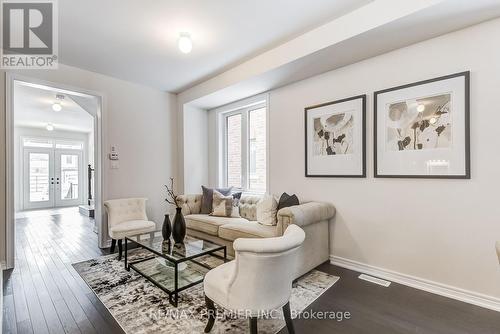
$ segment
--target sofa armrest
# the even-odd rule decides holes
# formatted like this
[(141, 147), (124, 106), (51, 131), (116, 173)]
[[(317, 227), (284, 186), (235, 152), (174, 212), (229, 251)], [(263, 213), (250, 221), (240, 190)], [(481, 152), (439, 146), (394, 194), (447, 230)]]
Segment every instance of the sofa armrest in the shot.
[(323, 202), (308, 202), (300, 205), (288, 207), (279, 210), (277, 214), (278, 221), (277, 226), (277, 231), (278, 235), (282, 235), (286, 229), (291, 224), (295, 224), (302, 227), (318, 222), (330, 219), (334, 217), (336, 211), (334, 206), (332, 204)]
[(182, 209), (182, 213), (184, 216), (192, 214), (199, 214), (201, 211), (201, 203), (202, 195), (200, 194), (189, 194), (187, 195), (179, 195), (176, 197), (177, 203)]

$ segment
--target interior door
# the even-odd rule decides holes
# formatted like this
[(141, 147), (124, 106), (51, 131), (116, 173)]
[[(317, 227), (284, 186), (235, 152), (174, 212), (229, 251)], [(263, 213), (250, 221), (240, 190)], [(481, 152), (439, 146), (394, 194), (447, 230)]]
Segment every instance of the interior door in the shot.
[(55, 193), (55, 206), (59, 207), (64, 206), (74, 206), (82, 204), (83, 200), (83, 169), (82, 152), (74, 150), (62, 150), (56, 149), (54, 157), (55, 163), (55, 185), (54, 189)]
[(54, 199), (54, 168), (53, 149), (43, 148), (25, 148), (23, 156), (24, 161), (23, 194), (24, 209), (40, 209), (53, 207), (55, 202)]

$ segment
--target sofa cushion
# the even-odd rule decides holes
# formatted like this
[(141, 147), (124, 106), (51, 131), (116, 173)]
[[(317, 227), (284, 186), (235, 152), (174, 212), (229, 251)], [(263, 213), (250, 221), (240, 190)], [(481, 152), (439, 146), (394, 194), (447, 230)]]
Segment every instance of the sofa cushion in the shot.
[(218, 236), (223, 239), (233, 241), (239, 238), (263, 238), (272, 237), (276, 236), (276, 226), (271, 226), (263, 225), (253, 221), (241, 222), (234, 221), (230, 223), (220, 226), (218, 232)]
[(218, 236), (219, 227), (226, 224), (235, 223), (235, 222), (245, 224), (249, 221), (243, 218), (220, 217), (212, 216), (204, 214), (193, 214), (185, 216), (186, 227), (191, 229), (209, 234), (214, 236)]

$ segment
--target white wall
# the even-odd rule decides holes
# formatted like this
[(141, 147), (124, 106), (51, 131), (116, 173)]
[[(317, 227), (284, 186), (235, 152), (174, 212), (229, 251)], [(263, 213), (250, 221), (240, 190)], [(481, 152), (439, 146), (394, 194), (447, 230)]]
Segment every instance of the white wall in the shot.
[(183, 119), (184, 154), (183, 156), (184, 162), (183, 166), (184, 170), (184, 184), (183, 189), (184, 193), (201, 193), (200, 185), (208, 185), (208, 144), (207, 140), (208, 134), (208, 113), (206, 110), (194, 107), (186, 104), (183, 109), (184, 116)]
[[(149, 218), (160, 224), (167, 209), (164, 199), (165, 194), (163, 185), (168, 182), (170, 176), (176, 176), (177, 171), (175, 163), (176, 159), (177, 132), (176, 115), (176, 99), (175, 95), (92, 72), (60, 64), (58, 70), (36, 70), (24, 71), (20, 74), (52, 82), (93, 91), (104, 94), (104, 116), (106, 126), (103, 130), (104, 151), (108, 151), (110, 145), (117, 145), (120, 156), (120, 169), (109, 169), (109, 161), (103, 161), (104, 199), (137, 196), (143, 196), (149, 198), (147, 210)], [(5, 139), (4, 115), (5, 99), (4, 80), (0, 80), (0, 145), (0, 172), (4, 173), (5, 147), (3, 143)], [(0, 256), (4, 257), (5, 233), (5, 193), (4, 178), (0, 178), (0, 248)], [(0, 78), (4, 78), (4, 72), (0, 70)]]
[[(276, 194), (286, 191), (298, 194), (301, 199), (327, 201), (335, 204), (338, 211), (331, 229), (331, 254), (348, 259), (499, 298), (500, 294), (500, 270), (494, 249), (495, 241), (500, 239), (499, 170), (500, 162), (498, 128), (500, 120), (500, 45), (497, 41), (500, 28), (500, 20), (495, 20), (395, 51), (278, 89), (270, 93), (270, 191)], [(472, 180), (439, 180), (373, 179), (373, 91), (457, 72), (471, 70), (471, 142)], [(367, 165), (368, 175), (367, 179), (346, 179), (304, 178), (304, 107), (364, 93), (368, 94), (367, 113)]]

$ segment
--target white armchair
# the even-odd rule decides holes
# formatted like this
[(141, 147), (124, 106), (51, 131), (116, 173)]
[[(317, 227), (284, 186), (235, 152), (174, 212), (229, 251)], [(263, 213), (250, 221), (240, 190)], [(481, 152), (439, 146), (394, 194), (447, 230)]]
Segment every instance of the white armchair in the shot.
[(500, 265), (500, 241), (497, 241), (496, 244), (496, 249), (497, 255), (499, 262)]
[(233, 247), (235, 251), (235, 260), (224, 264), (213, 269), (206, 274), (204, 281), (205, 300), (207, 305), (209, 318), (205, 331), (207, 334), (212, 328), (215, 321), (215, 308), (214, 303), (228, 310), (238, 312), (244, 312), (250, 316), (249, 320), (251, 333), (257, 333), (257, 316), (263, 313), (282, 308), (289, 334), (294, 332), (290, 312), (289, 300), (291, 295), (295, 264), (297, 260), (297, 251), (305, 239), (305, 232), (296, 225), (290, 225), (286, 230), (283, 236), (279, 237), (258, 239), (254, 238), (242, 238), (235, 240)]
[(137, 234), (151, 232), (156, 229), (156, 224), (153, 222), (148, 220), (146, 213), (146, 198), (128, 198), (126, 199), (117, 199), (105, 201), (104, 205), (107, 210), (108, 216), (108, 233), (112, 240), (110, 252), (114, 252), (117, 240), (118, 240), (119, 255), (117, 260), (121, 260), (122, 254), (122, 241), (125, 237)]

